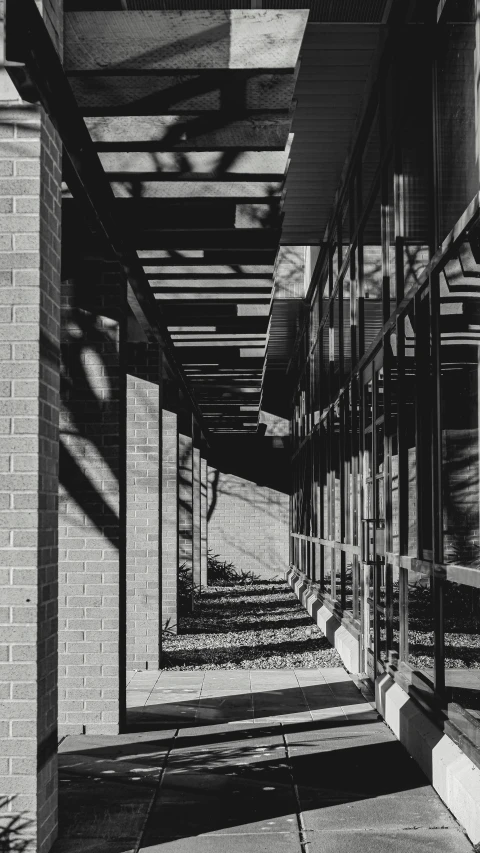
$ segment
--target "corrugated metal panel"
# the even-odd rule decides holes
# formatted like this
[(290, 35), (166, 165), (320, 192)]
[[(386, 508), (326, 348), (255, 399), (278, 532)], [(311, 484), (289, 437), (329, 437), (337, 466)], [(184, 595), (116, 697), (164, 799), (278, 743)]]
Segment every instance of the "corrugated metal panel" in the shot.
[(335, 197), (358, 118), (364, 102), (366, 86), (381, 31), (380, 25), (360, 24), (353, 26), (308, 23), (301, 53), (301, 65), (294, 96), (297, 102), (292, 128), (294, 134), (290, 166), (286, 182), (282, 244), (319, 244), (323, 238), (332, 210)]

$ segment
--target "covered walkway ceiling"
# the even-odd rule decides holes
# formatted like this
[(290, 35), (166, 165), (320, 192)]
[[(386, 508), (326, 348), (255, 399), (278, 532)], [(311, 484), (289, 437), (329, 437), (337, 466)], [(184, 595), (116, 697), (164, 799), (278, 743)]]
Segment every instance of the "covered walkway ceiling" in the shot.
[[(151, 0), (74, 0), (66, 4), (64, 68), (115, 197), (117, 219), (138, 256), (207, 426), (214, 432), (256, 431), (258, 420), (274, 293), (274, 264), (279, 244), (314, 244), (323, 236), (360, 108), (385, 10), (386, 0), (316, 2), (311, 9), (270, 8), (297, 4), (269, 3), (269, 9), (227, 8), (188, 10), (185, 4), (166, 4)], [(84, 213), (76, 198), (64, 193), (64, 232), (67, 246), (81, 235), (87, 256), (95, 235), (85, 231)], [(277, 347), (283, 330), (273, 329)]]

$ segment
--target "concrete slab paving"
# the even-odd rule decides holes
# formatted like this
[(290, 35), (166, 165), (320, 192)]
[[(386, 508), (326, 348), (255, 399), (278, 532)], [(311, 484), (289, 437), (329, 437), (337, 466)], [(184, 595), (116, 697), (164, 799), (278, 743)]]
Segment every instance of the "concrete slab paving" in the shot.
[(242, 853), (363, 853), (472, 853), (472, 846), (422, 773), (343, 669), (336, 668), (314, 671), (188, 672), (133, 674), (128, 686), (131, 733), (116, 737), (69, 737), (61, 744), (61, 836), (52, 853)]

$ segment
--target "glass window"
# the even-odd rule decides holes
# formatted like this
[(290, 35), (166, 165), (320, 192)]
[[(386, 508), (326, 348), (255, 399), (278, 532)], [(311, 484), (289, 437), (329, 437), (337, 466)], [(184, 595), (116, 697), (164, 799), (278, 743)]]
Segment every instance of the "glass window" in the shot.
[[(459, 704), (478, 720), (480, 716), (480, 588), (473, 587), (447, 582), (444, 586), (444, 628), (445, 650), (445, 684), (449, 702)], [(455, 709), (449, 708), (449, 717), (455, 714)]]
[(478, 391), (479, 367), (479, 347), (458, 344), (457, 346), (442, 346), (442, 439), (443, 459), (444, 561), (448, 563), (459, 563), (480, 568), (479, 512)]
[(479, 431), (480, 332), (479, 328), (480, 304), (480, 286), (474, 284), (479, 279), (464, 277), (453, 261), (447, 265), (441, 284), (440, 327), (441, 359), (441, 416), (443, 503), (443, 538), (444, 562), (480, 568), (480, 498)]
[(428, 575), (412, 570), (408, 570), (408, 661), (412, 667), (424, 672), (432, 681), (434, 666), (433, 601), (431, 583), (431, 579)]
[(326, 594), (331, 595), (332, 591), (332, 576), (333, 554), (333, 548), (329, 546), (323, 546), (324, 562), (324, 590)]
[(476, 153), (476, 128), (477, 120), (475, 55), (478, 50), (475, 21), (473, 14), (468, 21), (458, 21), (456, 12), (451, 13), (447, 3), (438, 50), (437, 90), (438, 134), (440, 241), (446, 237), (479, 189), (479, 177)]
[(385, 356), (389, 378), (387, 399), (386, 404), (387, 409), (385, 423), (388, 452), (390, 458), (389, 481), (389, 490), (387, 513), (387, 538), (386, 545), (387, 551), (398, 554), (399, 550), (399, 464), (397, 428), (398, 424), (398, 375), (397, 334), (392, 332), (386, 342)]
[(428, 177), (431, 166), (431, 156), (429, 148), (429, 136), (426, 124), (429, 112), (426, 99), (422, 99), (418, 109), (409, 115), (403, 128), (401, 148), (401, 172), (396, 178), (397, 217), (402, 238), (403, 250), (403, 290), (405, 296), (418, 284), (420, 276), (430, 259), (429, 244), (429, 230), (430, 212), (428, 196)]
[(402, 337), (403, 349), (400, 368), (401, 388), (401, 406), (399, 410), (399, 419), (401, 415), (399, 456), (400, 470), (401, 523), (403, 528), (400, 544), (401, 553), (411, 556), (417, 556), (417, 461), (416, 438), (416, 407), (415, 403), (416, 375), (416, 364), (415, 355), (416, 351), (415, 322), (412, 309), (402, 320), (398, 328), (402, 330)]
[(375, 179), (378, 173), (381, 157), (381, 150), (380, 129), (379, 114), (377, 109), (365, 147), (363, 156), (361, 172), (361, 186), (363, 207), (367, 203), (374, 184)]
[(389, 163), (386, 177), (387, 181), (386, 204), (384, 213), (385, 243), (386, 243), (387, 257), (386, 267), (389, 278), (389, 288), (390, 298), (389, 309), (387, 313), (389, 317), (394, 310), (396, 305), (396, 234), (395, 211), (395, 173), (393, 159)]
[(366, 353), (383, 326), (383, 306), (382, 302), (383, 290), (381, 219), (380, 192), (378, 192), (362, 233), (363, 265), (363, 278), (362, 287), (364, 299), (363, 309), (364, 315), (364, 347)]

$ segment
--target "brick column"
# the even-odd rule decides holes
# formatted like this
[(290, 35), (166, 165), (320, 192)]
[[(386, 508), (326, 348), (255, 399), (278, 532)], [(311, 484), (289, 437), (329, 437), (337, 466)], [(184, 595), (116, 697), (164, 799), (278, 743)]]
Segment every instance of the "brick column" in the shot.
[[(44, 112), (20, 101), (4, 69), (0, 69), (0, 498), (0, 822), (7, 849), (47, 853), (57, 835), (57, 533), (60, 262), (61, 143)], [(3, 17), (3, 4), (0, 0), (0, 23)]]
[(193, 571), (194, 584), (199, 590), (201, 587), (201, 550), (202, 546), (201, 533), (201, 452), (199, 447), (193, 446), (192, 492), (192, 549)]
[(60, 537), (59, 714), (60, 730), (64, 733), (117, 733), (124, 725), (125, 677), (125, 584), (126, 532), (125, 491), (126, 457), (126, 391), (125, 346), (126, 289), (123, 277), (114, 266), (109, 272), (85, 265), (74, 280), (62, 284), (62, 360), (60, 456)]
[(158, 344), (137, 343), (128, 345), (127, 410), (127, 669), (158, 669), (160, 665), (160, 557), (159, 542), (161, 485), (159, 464), (161, 444), (161, 354)]
[(208, 464), (206, 459), (202, 455), (201, 462), (201, 552), (201, 584), (202, 588), (207, 586), (208, 576), (207, 565), (208, 567), (208, 475)]
[(179, 547), (179, 565), (184, 566), (193, 583), (193, 457), (193, 440), (191, 435), (187, 434), (187, 426), (183, 425), (179, 434), (179, 451), (178, 474), (179, 478), (178, 495), (178, 525)]
[(162, 595), (162, 626), (176, 633), (178, 620), (177, 605), (178, 553), (178, 441), (177, 414), (164, 409), (162, 415), (162, 542), (162, 577), (161, 581)]

